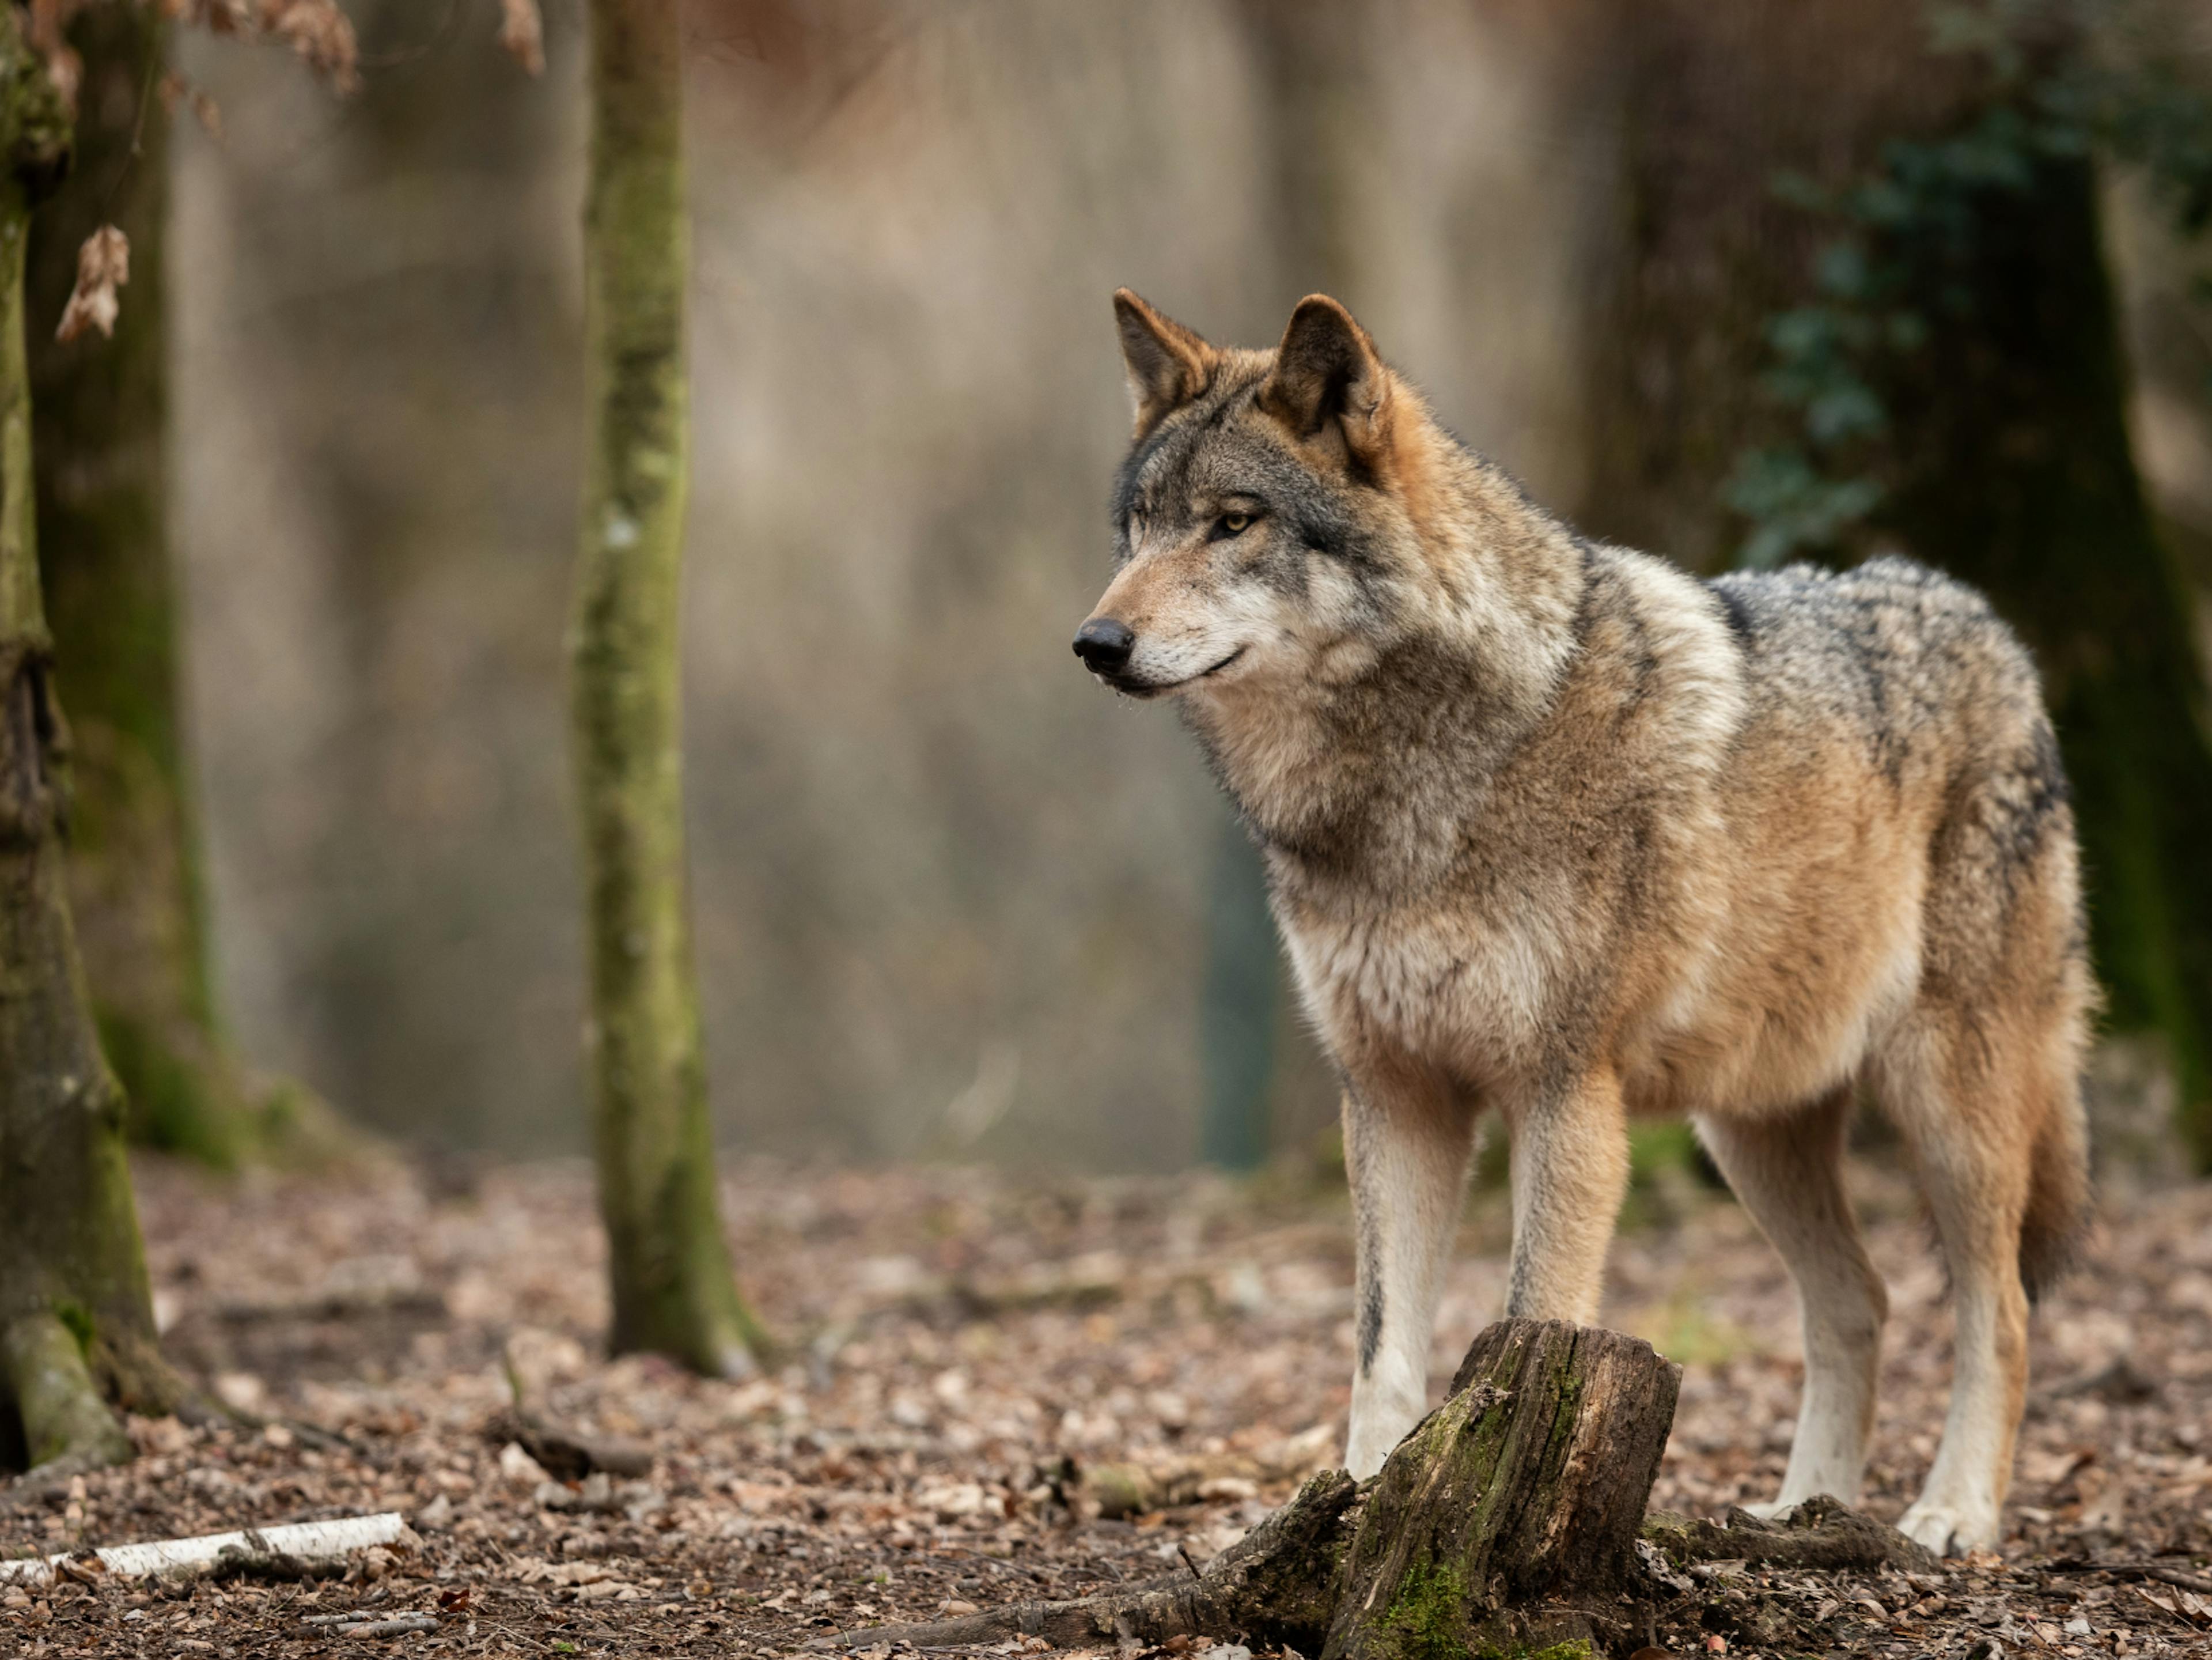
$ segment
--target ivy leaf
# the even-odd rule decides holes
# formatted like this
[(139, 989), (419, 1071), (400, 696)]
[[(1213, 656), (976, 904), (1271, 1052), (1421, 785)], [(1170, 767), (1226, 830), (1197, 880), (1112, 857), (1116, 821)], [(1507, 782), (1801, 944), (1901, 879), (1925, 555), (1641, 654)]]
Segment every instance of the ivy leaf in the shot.
[(1872, 389), (1857, 380), (1846, 380), (1829, 387), (1810, 400), (1804, 413), (1807, 432), (1818, 444), (1832, 445), (1879, 434), (1887, 427), (1887, 411)]

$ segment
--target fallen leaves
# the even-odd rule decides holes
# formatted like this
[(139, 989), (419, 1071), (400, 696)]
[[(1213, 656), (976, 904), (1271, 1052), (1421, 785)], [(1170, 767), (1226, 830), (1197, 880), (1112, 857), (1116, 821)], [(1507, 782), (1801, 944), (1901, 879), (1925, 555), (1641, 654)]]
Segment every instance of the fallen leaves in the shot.
[(97, 330), (103, 337), (112, 337), (119, 313), (118, 289), (129, 281), (129, 242), (124, 233), (114, 225), (101, 225), (80, 246), (76, 282), (57, 329), (56, 338), (62, 343), (72, 342), (89, 330)]
[(542, 74), (544, 68), (542, 21), (537, 0), (501, 0), (501, 21), (499, 40), (501, 45), (527, 73), (534, 76)]
[[(1086, 1592), (1204, 1563), (1267, 1514), (1307, 1460), (1335, 1456), (1352, 1344), (1348, 1230), (1337, 1194), (1269, 1201), (1204, 1179), (1038, 1183), (957, 1171), (732, 1171), (726, 1210), (750, 1288), (804, 1357), (745, 1384), (697, 1380), (650, 1358), (602, 1359), (606, 1308), (586, 1167), (493, 1171), (465, 1203), (441, 1198), (409, 1174), (329, 1183), (290, 1177), (210, 1207), (196, 1177), (147, 1159), (139, 1183), (154, 1278), (175, 1310), (171, 1353), (275, 1415), (317, 1426), (337, 1441), (134, 1420), (141, 1459), (6, 1525), (0, 1544), (49, 1554), (166, 1532), (210, 1532), (345, 1510), (399, 1510), (423, 1535), (421, 1550), (343, 1584), (206, 1586), (131, 1607), (114, 1584), (72, 1585), (0, 1609), (0, 1653), (39, 1639), (88, 1652), (316, 1654), (330, 1650), (328, 1612), (355, 1624), (437, 1616), (442, 1653), (793, 1653), (822, 1631)], [(2212, 1306), (2169, 1291), (2212, 1270), (2212, 1189), (2180, 1189), (2116, 1215), (2112, 1248), (2038, 1311), (2034, 1383), (2007, 1549), (1920, 1575), (1747, 1567), (1680, 1579), (1652, 1641), (1662, 1652), (1927, 1654), (2182, 1654), (2203, 1642), (2203, 1620), (2160, 1575), (2201, 1577), (2212, 1541), (2204, 1424), (2212, 1420)], [(1608, 1318), (1630, 1329), (1697, 1310), (1735, 1346), (1692, 1365), (1658, 1503), (1708, 1516), (1772, 1494), (1797, 1402), (1796, 1316), (1787, 1280), (1741, 1213), (1719, 1201), (1669, 1228), (1626, 1232), (1615, 1246)], [(1894, 1306), (1869, 1511), (1893, 1517), (1923, 1475), (1948, 1380), (1948, 1314), (1908, 1202), (1869, 1231)], [(1478, 1214), (1448, 1275), (1437, 1382), (1496, 1308), (1505, 1279), (1492, 1219)], [(589, 1467), (605, 1447), (648, 1450), (652, 1485)], [(2120, 1538), (2099, 1534), (2100, 1481), (2131, 1491)], [(1146, 1486), (1125, 1518), (1103, 1515), (1108, 1479)], [(2107, 1368), (2119, 1352), (2158, 1387), (2148, 1396)], [(519, 1402), (554, 1464), (517, 1439)]]
[(360, 87), (358, 43), (352, 21), (334, 0), (160, 0), (165, 16), (207, 28), (212, 33), (269, 40), (286, 45), (337, 93), (345, 96)]

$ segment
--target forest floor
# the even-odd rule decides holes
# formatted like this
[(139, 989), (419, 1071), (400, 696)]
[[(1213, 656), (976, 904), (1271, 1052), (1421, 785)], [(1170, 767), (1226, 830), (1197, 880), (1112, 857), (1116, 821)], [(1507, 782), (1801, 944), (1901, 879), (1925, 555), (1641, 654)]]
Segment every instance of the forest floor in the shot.
[[(414, 1535), (321, 1582), (155, 1584), (106, 1578), (36, 1594), (0, 1586), (0, 1652), (12, 1655), (787, 1654), (832, 1629), (1096, 1589), (1204, 1561), (1286, 1497), (1298, 1472), (1334, 1458), (1345, 1420), (1352, 1341), (1350, 1237), (1340, 1191), (1209, 1179), (1030, 1180), (948, 1169), (817, 1173), (762, 1165), (732, 1171), (725, 1194), (744, 1281), (793, 1359), (750, 1383), (700, 1383), (652, 1359), (600, 1358), (605, 1307), (588, 1172), (574, 1164), (219, 1180), (150, 1159), (138, 1171), (156, 1298), (172, 1354), (228, 1402), (272, 1420), (262, 1430), (135, 1420), (141, 1458), (35, 1504), (0, 1498), (0, 1552), (20, 1555), (397, 1509)], [(2114, 1195), (2088, 1262), (2036, 1316), (2032, 1385), (2004, 1548), (1922, 1577), (1722, 1571), (1662, 1611), (1650, 1634), (1666, 1652), (1955, 1656), (2179, 1654), (2211, 1652), (2212, 1350), (2212, 1184)], [(1734, 1204), (1682, 1179), (1638, 1197), (1614, 1250), (1606, 1322), (1646, 1336), (1686, 1366), (1680, 1408), (1655, 1505), (1704, 1515), (1771, 1495), (1782, 1470), (1801, 1371), (1792, 1298), (1778, 1264)], [(1940, 1426), (1949, 1353), (1942, 1276), (1901, 1183), (1864, 1168), (1856, 1177), (1893, 1308), (1867, 1508), (1894, 1518), (1927, 1467)], [(1433, 1363), (1437, 1387), (1502, 1301), (1506, 1223), (1501, 1195), (1477, 1195), (1451, 1273)], [(510, 1439), (508, 1364), (532, 1412), (650, 1451), (643, 1476), (554, 1481)], [(374, 1643), (305, 1621), (355, 1608), (435, 1628)]]

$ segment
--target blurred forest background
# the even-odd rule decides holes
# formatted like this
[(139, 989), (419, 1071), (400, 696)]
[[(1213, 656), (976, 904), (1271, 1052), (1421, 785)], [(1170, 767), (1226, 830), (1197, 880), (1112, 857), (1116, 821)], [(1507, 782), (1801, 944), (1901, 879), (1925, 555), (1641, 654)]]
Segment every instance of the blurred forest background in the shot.
[[(685, 630), (691, 873), (714, 1113), (725, 1147), (870, 1161), (936, 1155), (1114, 1170), (1243, 1163), (1321, 1142), (1334, 1086), (1286, 1002), (1252, 858), (1176, 722), (1100, 692), (1066, 651), (1106, 573), (1105, 487), (1128, 429), (1107, 295), (1125, 283), (1218, 341), (1267, 344), (1306, 291), (1342, 297), (1460, 433), (1583, 527), (1715, 570), (1754, 544), (1842, 555), (1897, 537), (1947, 560), (1907, 465), (1883, 485), (1892, 516), (1814, 475), (1836, 448), (1896, 428), (1898, 410), (1851, 405), (1854, 278), (1825, 252), (1872, 224), (1848, 192), (1903, 165), (1887, 143), (1960, 133), (2050, 85), (1965, 40), (1933, 56), (1923, 8), (1404, 0), (1355, 8), (1253, 0), (1119, 0), (1113, 6), (709, 0), (693, 11), (689, 88), (695, 443)], [(359, 0), (363, 89), (337, 101), (283, 58), (179, 33), (177, 60), (222, 109), (220, 142), (179, 112), (171, 131), (167, 269), (172, 531), (212, 988), (235, 1050), (392, 1136), (445, 1150), (580, 1150), (584, 954), (562, 683), (581, 450), (582, 27), (574, 0), (547, 6), (544, 76), (527, 79), (498, 50), (492, 16), (451, 0)], [(2150, 549), (2158, 644), (2114, 636), (2110, 654), (2190, 670), (2156, 718), (2201, 753), (2201, 664), (2212, 652), (2212, 358), (2189, 223), (2157, 173), (2069, 161), (2055, 199), (2111, 276), (2126, 356), (2118, 465), (2139, 468), (2153, 517), (2121, 505), (2067, 549), (2083, 583)], [(2111, 1103), (2160, 1137), (2205, 987), (2183, 945), (2121, 1007), (2167, 1034), (2103, 1063)], [(2203, 68), (2212, 11), (2136, 8), (2171, 61)], [(64, 696), (88, 724), (58, 585)], [(84, 106), (134, 107), (92, 69)], [(97, 997), (100, 947), (79, 897)]]

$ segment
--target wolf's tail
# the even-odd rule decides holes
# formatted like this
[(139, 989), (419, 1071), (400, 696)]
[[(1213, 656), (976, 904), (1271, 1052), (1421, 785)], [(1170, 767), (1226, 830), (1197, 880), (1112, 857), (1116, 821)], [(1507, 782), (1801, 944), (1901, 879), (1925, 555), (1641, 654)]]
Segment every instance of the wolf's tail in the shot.
[(2037, 1299), (2073, 1264), (2089, 1229), (2093, 1213), (2086, 1109), (2079, 1080), (2051, 1099), (2036, 1131), (2030, 1152), (2029, 1188), (2020, 1243), (2020, 1269), (2029, 1298)]

